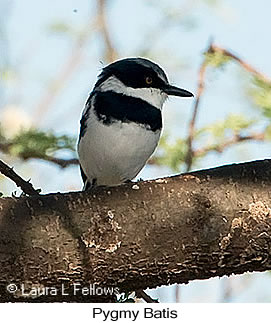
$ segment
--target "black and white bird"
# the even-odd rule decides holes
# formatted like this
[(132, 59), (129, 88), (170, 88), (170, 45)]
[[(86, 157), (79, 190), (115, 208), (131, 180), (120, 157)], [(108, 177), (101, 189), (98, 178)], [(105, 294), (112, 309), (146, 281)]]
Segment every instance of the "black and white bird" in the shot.
[(82, 178), (84, 183), (84, 189), (88, 189), (94, 186), (115, 186), (131, 180), (137, 176), (158, 145), (162, 127), (162, 106), (169, 95), (184, 97), (192, 97), (193, 93), (169, 84), (168, 78), (162, 68), (153, 62), (143, 58), (126, 58), (114, 62), (104, 68), (98, 78), (93, 90), (90, 94), (82, 114), (80, 132), (78, 144), (78, 152)]

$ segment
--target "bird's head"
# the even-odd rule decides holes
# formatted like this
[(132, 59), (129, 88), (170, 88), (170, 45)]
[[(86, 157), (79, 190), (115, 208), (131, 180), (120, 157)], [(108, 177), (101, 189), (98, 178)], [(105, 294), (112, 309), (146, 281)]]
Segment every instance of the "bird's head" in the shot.
[(166, 75), (162, 68), (155, 63), (147, 59), (141, 58), (126, 58), (114, 62), (103, 68), (102, 72), (99, 76), (94, 89), (98, 91), (111, 91), (134, 97), (139, 98), (151, 104), (157, 108), (161, 109), (166, 99), (170, 95), (184, 97), (190, 97), (194, 95), (190, 92), (170, 84)]

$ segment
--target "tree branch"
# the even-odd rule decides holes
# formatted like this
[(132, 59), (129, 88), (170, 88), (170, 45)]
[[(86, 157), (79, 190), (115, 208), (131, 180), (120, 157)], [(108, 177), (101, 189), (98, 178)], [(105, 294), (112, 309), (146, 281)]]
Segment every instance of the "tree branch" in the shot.
[[(77, 158), (65, 159), (57, 158), (52, 156), (46, 155), (44, 156), (39, 157), (36, 159), (44, 160), (55, 164), (61, 167), (62, 168), (64, 168), (75, 165), (79, 165), (79, 160)], [(29, 157), (28, 159), (32, 158), (36, 158), (34, 157)]]
[[(198, 84), (197, 89), (196, 98), (193, 109), (192, 117), (190, 121), (188, 130), (187, 147), (187, 153), (185, 158), (186, 168), (186, 172), (190, 171), (193, 161), (194, 155), (193, 146), (192, 148), (195, 132), (195, 128), (196, 118), (198, 113), (200, 101), (205, 88), (205, 79), (206, 69), (208, 65), (206, 58), (205, 56), (200, 67), (198, 75)], [(213, 47), (212, 43), (211, 41), (206, 52), (210, 52), (210, 51)]]
[(238, 143), (246, 141), (264, 141), (265, 137), (265, 133), (263, 132), (261, 133), (256, 133), (248, 135), (245, 135), (237, 134), (231, 138), (228, 139), (221, 143), (217, 144), (210, 145), (196, 150), (193, 153), (195, 158), (196, 157), (200, 157), (211, 151), (215, 151), (219, 153), (221, 153), (227, 148)]
[(200, 99), (204, 90), (204, 81), (207, 64), (206, 60), (205, 58), (202, 64), (201, 64), (198, 76), (198, 85), (195, 103), (194, 105), (193, 112), (191, 120), (189, 124), (189, 128), (187, 142), (187, 154), (185, 159), (186, 165), (186, 171), (188, 172), (191, 168), (194, 156), (194, 152), (193, 150), (192, 143), (194, 138), (195, 128), (196, 117), (197, 117), (199, 107)]
[(223, 54), (225, 56), (229, 57), (235, 61), (243, 68), (248, 72), (252, 74), (265, 82), (270, 83), (271, 85), (271, 79), (265, 75), (261, 72), (260, 72), (251, 65), (241, 58), (230, 51), (224, 48), (220, 47), (216, 45), (211, 44), (211, 45), (208, 51), (210, 53), (215, 53), (215, 52)]
[[(75, 165), (79, 165), (79, 162), (77, 158), (65, 159), (59, 158), (49, 155), (42, 155), (38, 156), (37, 154), (33, 155), (29, 155), (29, 153), (27, 156), (23, 154), (19, 153), (15, 156), (25, 161), (31, 159), (38, 159), (50, 162), (55, 164), (61, 167), (61, 168), (65, 168), (69, 166)], [(0, 151), (1, 151), (6, 154), (10, 154), (10, 150), (12, 146), (12, 143), (0, 143)]]
[[(239, 274), (249, 271), (263, 271), (271, 269), (271, 196), (268, 188), (271, 184), (271, 160), (265, 160), (220, 167), (157, 180), (127, 184), (113, 188), (98, 188), (90, 192), (77, 192), (28, 197), (0, 199), (0, 301), (48, 301), (114, 301), (111, 296), (93, 294), (86, 296), (79, 292), (74, 296), (74, 284), (84, 287), (94, 284), (100, 288), (115, 288), (126, 291), (150, 288), (177, 283), (187, 283), (192, 280), (233, 274)], [(60, 290), (63, 284), (66, 294), (29, 296), (22, 293), (22, 283), (27, 291), (37, 287), (54, 287)], [(17, 285), (17, 292), (9, 293), (5, 287), (11, 282)]]
[(20, 187), (25, 194), (34, 196), (39, 195), (39, 191), (34, 189), (31, 183), (21, 178), (15, 171), (2, 161), (0, 159), (0, 172), (7, 177), (13, 181), (19, 187)]
[(38, 123), (42, 120), (52, 105), (52, 104), (58, 95), (65, 86), (82, 61), (84, 49), (84, 47), (89, 39), (91, 34), (94, 33), (96, 26), (96, 20), (95, 22), (87, 23), (86, 24), (80, 34), (75, 40), (73, 47), (69, 52), (70, 54), (64, 62), (57, 72), (55, 77), (49, 84), (45, 92), (36, 104), (36, 107), (33, 119)]
[[(251, 135), (245, 136), (237, 135), (231, 139), (230, 139), (219, 145), (214, 145), (208, 146), (198, 150), (194, 151), (192, 146), (194, 137), (196, 117), (197, 117), (200, 100), (204, 90), (204, 82), (206, 69), (208, 65), (205, 57), (199, 69), (198, 78), (198, 84), (197, 93), (192, 116), (189, 126), (187, 142), (187, 154), (185, 160), (187, 173), (191, 168), (194, 157), (201, 156), (206, 153), (210, 151), (215, 151), (219, 152), (223, 151), (227, 147), (233, 145), (239, 142), (253, 140), (264, 140), (264, 133), (260, 134)], [(252, 74), (265, 82), (271, 84), (271, 79), (262, 73), (257, 70), (252, 66), (245, 61), (230, 51), (224, 48), (218, 46), (211, 43), (207, 49), (206, 53), (212, 54), (219, 53), (234, 60), (243, 68), (248, 72)]]
[(98, 13), (97, 15), (98, 21), (98, 25), (100, 29), (104, 41), (105, 47), (105, 58), (107, 62), (111, 62), (117, 59), (118, 58), (118, 54), (112, 43), (107, 26), (106, 19), (106, 15), (105, 11), (106, 7), (106, 0), (97, 0)]

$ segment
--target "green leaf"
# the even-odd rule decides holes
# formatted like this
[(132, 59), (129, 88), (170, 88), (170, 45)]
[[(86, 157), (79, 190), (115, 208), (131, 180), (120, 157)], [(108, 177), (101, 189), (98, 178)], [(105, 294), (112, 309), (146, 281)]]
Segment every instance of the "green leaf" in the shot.
[(247, 119), (246, 117), (240, 114), (229, 114), (223, 121), (217, 122), (207, 127), (206, 128), (207, 131), (211, 133), (216, 140), (220, 140), (225, 138), (224, 137), (230, 133), (239, 133), (240, 131), (248, 128), (256, 122), (256, 120)]
[(75, 152), (75, 145), (76, 139), (65, 135), (57, 136), (52, 133), (48, 133), (34, 129), (31, 129), (26, 131), (22, 131), (14, 137), (11, 141), (10, 150), (10, 154), (24, 158), (36, 157), (38, 158), (55, 152), (62, 149), (67, 149)]
[(220, 68), (225, 67), (223, 66), (231, 60), (232, 59), (228, 56), (223, 54), (223, 53), (215, 51), (216, 52), (207, 52), (203, 55), (205, 55), (206, 62), (207, 64), (212, 66), (216, 68)]
[(172, 170), (177, 171), (179, 171), (180, 166), (185, 160), (185, 159), (187, 152), (187, 141), (183, 139), (177, 139), (173, 144), (169, 144), (167, 140), (167, 139), (162, 137), (159, 147), (159, 151), (155, 157), (156, 162), (160, 165), (164, 165), (169, 166)]
[(253, 82), (254, 87), (249, 91), (249, 93), (252, 99), (254, 104), (259, 108), (261, 109), (264, 116), (270, 119), (271, 117), (271, 85), (270, 83), (256, 77), (254, 77)]

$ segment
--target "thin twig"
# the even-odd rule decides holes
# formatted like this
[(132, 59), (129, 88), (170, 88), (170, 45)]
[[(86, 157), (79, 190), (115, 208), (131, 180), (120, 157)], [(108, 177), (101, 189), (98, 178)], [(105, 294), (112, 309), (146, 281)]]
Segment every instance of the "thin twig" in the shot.
[(106, 62), (111, 62), (117, 59), (118, 58), (118, 54), (112, 43), (109, 33), (106, 20), (106, 11), (105, 13), (106, 5), (106, 0), (97, 0), (97, 9), (98, 13), (97, 15), (98, 21), (98, 25), (100, 29), (104, 41), (105, 47), (105, 54), (104, 54)]
[(181, 290), (181, 286), (178, 284), (176, 284), (175, 289), (175, 303), (180, 303)]
[[(31, 159), (38, 159), (50, 162), (55, 164), (61, 167), (61, 168), (65, 168), (69, 166), (76, 165), (80, 164), (77, 158), (66, 159), (63, 159), (55, 157), (48, 155), (41, 155), (39, 156), (34, 154), (33, 156), (29, 155), (25, 156), (27, 155), (21, 154), (19, 153), (16, 157), (20, 158), (25, 161)], [(11, 146), (12, 148), (12, 143), (0, 143), (0, 151), (1, 151), (6, 154), (9, 154), (10, 150)]]
[[(205, 156), (207, 153), (212, 152), (222, 153), (224, 150), (231, 146), (235, 145), (235, 144), (247, 141), (264, 141), (265, 139), (265, 131), (258, 133), (254, 133), (246, 135), (236, 134), (232, 137), (218, 144), (212, 144), (199, 149), (193, 150), (193, 156), (194, 158), (201, 157)], [(158, 158), (154, 156), (149, 160), (148, 161), (148, 165), (160, 165), (159, 162), (159, 158)]]
[(194, 157), (200, 157), (204, 155), (209, 152), (214, 151), (220, 153), (221, 153), (228, 147), (241, 142), (254, 140), (255, 141), (263, 141), (265, 138), (265, 133), (263, 132), (261, 133), (257, 133), (244, 136), (239, 134), (237, 134), (231, 138), (219, 144), (215, 144), (199, 149), (195, 150), (193, 153)]
[[(252, 140), (264, 140), (264, 133), (256, 134), (245, 136), (237, 135), (223, 143), (219, 145), (214, 145), (210, 146), (194, 151), (192, 146), (195, 132), (195, 125), (196, 119), (198, 112), (199, 103), (204, 90), (204, 82), (206, 69), (208, 64), (205, 58), (200, 67), (198, 78), (198, 84), (197, 93), (192, 116), (191, 120), (189, 124), (189, 128), (187, 142), (187, 154), (185, 159), (186, 167), (186, 171), (190, 170), (195, 157), (202, 155), (210, 151), (215, 151), (219, 152), (223, 151), (226, 147), (230, 146), (238, 142)], [(218, 46), (211, 43), (208, 48), (206, 52), (212, 54), (216, 53), (220, 53), (225, 56), (229, 57), (235, 61), (243, 68), (250, 73), (267, 83), (271, 84), (271, 79), (262, 73), (257, 70), (252, 66), (236, 55), (228, 50)]]
[(67, 59), (59, 70), (59, 73), (57, 73), (55, 79), (52, 80), (47, 89), (45, 94), (41, 97), (39, 102), (36, 105), (36, 110), (34, 115), (34, 119), (38, 122), (43, 119), (44, 115), (47, 113), (53, 102), (64, 87), (67, 83), (67, 80), (69, 80), (80, 64), (83, 58), (84, 49), (91, 34), (100, 29), (102, 35), (104, 40), (105, 46), (105, 57), (108, 62), (115, 60), (119, 55), (113, 46), (109, 34), (106, 22), (105, 11), (105, 0), (97, 0), (98, 9), (97, 12), (97, 16), (91, 23), (87, 23), (82, 31), (75, 41), (74, 45)]
[(198, 84), (195, 103), (194, 105), (193, 112), (191, 120), (189, 124), (189, 128), (187, 142), (187, 153), (185, 161), (186, 163), (186, 171), (188, 172), (191, 168), (194, 156), (193, 148), (192, 147), (192, 143), (194, 138), (195, 130), (195, 126), (196, 118), (198, 113), (199, 105), (202, 94), (204, 90), (205, 84), (204, 82), (206, 69), (207, 65), (206, 59), (205, 58), (200, 67), (198, 77)]
[(152, 298), (142, 290), (137, 290), (136, 293), (136, 297), (141, 298), (146, 302), (149, 303), (159, 303), (158, 300), (156, 300)]
[(39, 195), (39, 191), (34, 189), (34, 188), (30, 182), (26, 181), (19, 176), (15, 171), (2, 161), (0, 159), (0, 172), (4, 175), (9, 178), (19, 187), (20, 187), (25, 194), (34, 196), (35, 195)]
[(89, 39), (89, 37), (96, 27), (96, 21), (93, 23), (89, 23), (88, 22), (75, 41), (74, 45), (70, 52), (70, 54), (64, 64), (60, 67), (56, 76), (50, 83), (44, 94), (43, 94), (38, 103), (35, 104), (36, 106), (33, 119), (38, 123), (43, 120), (44, 116), (48, 111), (52, 105), (53, 101), (54, 101), (61, 91), (66, 85), (68, 81), (79, 66), (83, 58), (84, 47)]
[(39, 158), (39, 159), (51, 162), (59, 166), (64, 169), (65, 168), (69, 166), (75, 165), (79, 165), (79, 160), (77, 158), (65, 159), (58, 158), (46, 155), (46, 156)]
[(225, 56), (229, 57), (235, 61), (243, 68), (250, 73), (263, 80), (263, 81), (271, 84), (271, 79), (262, 73), (257, 70), (252, 66), (242, 59), (230, 51), (224, 48), (220, 47), (216, 45), (211, 44), (209, 49), (208, 52), (211, 53), (215, 53), (215, 52), (223, 54)]
[(222, 285), (222, 294), (220, 298), (220, 302), (222, 303), (229, 302), (231, 299), (234, 293), (234, 291), (232, 277), (226, 277), (221, 281)]

